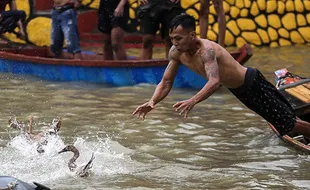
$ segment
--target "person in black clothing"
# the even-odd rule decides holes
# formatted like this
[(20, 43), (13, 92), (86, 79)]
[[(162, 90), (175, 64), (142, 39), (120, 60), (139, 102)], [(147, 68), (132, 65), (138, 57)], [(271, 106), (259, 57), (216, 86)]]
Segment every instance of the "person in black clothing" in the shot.
[(113, 52), (115, 55), (115, 59), (120, 60), (126, 60), (127, 58), (126, 52), (124, 46), (124, 38), (125, 30), (129, 16), (129, 5), (127, 0), (101, 0), (100, 3), (98, 13), (98, 28), (103, 34), (103, 56), (105, 60), (113, 60), (114, 58)]
[(172, 19), (176, 16), (184, 12), (178, 0), (139, 0), (140, 5), (137, 11), (137, 16), (141, 23), (141, 31), (143, 35), (143, 47), (142, 52), (140, 58), (143, 59), (151, 59), (153, 50), (153, 44), (155, 40), (156, 33), (160, 28), (161, 37), (164, 41), (166, 48), (166, 58), (168, 57), (169, 51), (172, 44), (169, 35), (169, 25)]
[[(25, 20), (26, 16), (25, 12), (17, 9), (15, 0), (3, 0), (1, 1), (0, 2), (0, 34), (7, 33), (5, 32), (15, 33), (19, 38), (24, 39), (25, 39), (25, 33), (24, 28), (22, 22)], [(8, 3), (10, 7), (10, 9), (9, 11), (5, 11), (5, 8)], [(16, 32), (15, 32), (15, 28), (18, 27), (20, 31)]]

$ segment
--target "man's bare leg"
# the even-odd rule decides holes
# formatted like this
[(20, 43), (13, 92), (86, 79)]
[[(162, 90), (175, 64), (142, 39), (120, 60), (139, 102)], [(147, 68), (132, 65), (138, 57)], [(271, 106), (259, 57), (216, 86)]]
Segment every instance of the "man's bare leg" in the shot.
[(112, 47), (115, 53), (115, 59), (118, 60), (125, 60), (127, 59), (127, 55), (124, 46), (124, 33), (125, 33), (123, 29), (119, 27), (115, 27), (117, 28), (113, 28), (111, 32), (111, 37)]
[(111, 38), (110, 35), (104, 33), (103, 36), (103, 59), (106, 60), (112, 60), (114, 59), (112, 46), (111, 42)]
[(143, 60), (148, 59), (152, 59), (153, 48), (153, 44), (155, 39), (155, 35), (150, 34), (147, 34), (143, 35), (143, 47), (142, 52), (140, 58), (141, 59)]
[(226, 25), (226, 20), (223, 5), (223, 0), (214, 0), (214, 4), (216, 12), (217, 12), (218, 18), (217, 18), (219, 29), (219, 35), (218, 42), (223, 48), (225, 44)]
[(209, 22), (208, 16), (209, 14), (210, 0), (200, 0), (200, 4), (201, 4), (199, 13), (199, 17), (200, 33), (200, 37), (204, 39), (206, 39), (208, 30)]

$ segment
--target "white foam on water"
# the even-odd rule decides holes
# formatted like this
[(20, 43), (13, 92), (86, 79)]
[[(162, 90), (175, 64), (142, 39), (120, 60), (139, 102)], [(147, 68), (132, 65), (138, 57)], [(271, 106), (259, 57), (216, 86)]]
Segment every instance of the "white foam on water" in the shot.
[(226, 123), (226, 121), (222, 120), (209, 120), (210, 123)]
[(292, 183), (293, 184), (298, 187), (303, 188), (310, 189), (310, 180), (293, 180)]
[[(57, 153), (63, 149), (66, 145), (59, 136), (49, 136), (47, 139), (48, 143), (43, 146), (45, 152), (41, 154), (37, 152), (37, 142), (30, 139), (24, 134), (20, 134), (9, 141), (5, 147), (0, 147), (0, 162), (1, 170), (0, 175), (5, 175), (12, 176), (29, 183), (35, 181), (41, 183), (55, 181), (59, 181), (60, 179), (74, 176), (77, 177), (74, 172), (70, 171), (67, 165), (69, 159), (73, 156), (73, 152), (67, 152), (60, 154)], [(129, 155), (131, 150), (124, 147), (108, 138), (98, 138), (93, 140), (85, 139), (78, 137), (72, 144), (79, 150), (80, 156), (76, 161), (77, 167), (84, 165), (90, 160), (92, 153), (94, 153), (95, 159), (93, 163), (92, 175), (97, 176), (103, 176), (119, 174), (127, 174), (131, 172), (134, 167), (134, 165)]]
[(148, 123), (150, 125), (159, 124), (164, 123), (160, 120), (149, 120)]
[(206, 143), (201, 143), (201, 146), (216, 146), (219, 144), (215, 142), (204, 142)]
[(244, 168), (259, 170), (268, 170), (281, 171), (285, 171), (284, 167), (285, 168), (289, 167), (291, 168), (296, 167), (294, 168), (298, 168), (298, 165), (294, 161), (287, 159), (281, 159), (283, 160), (279, 160), (267, 162), (251, 162), (236, 164), (236, 166)]
[(236, 111), (240, 111), (245, 109), (242, 107), (232, 107), (231, 109)]
[(247, 116), (252, 117), (258, 116), (256, 114), (252, 113), (246, 113), (243, 115)]
[(178, 126), (188, 130), (191, 130), (199, 128), (203, 128), (203, 126), (197, 124), (191, 123), (180, 123)]
[(191, 134), (189, 135), (194, 134), (198, 133), (199, 132), (193, 131), (182, 129), (178, 128), (180, 129), (176, 129), (175, 132), (180, 133), (187, 134)]

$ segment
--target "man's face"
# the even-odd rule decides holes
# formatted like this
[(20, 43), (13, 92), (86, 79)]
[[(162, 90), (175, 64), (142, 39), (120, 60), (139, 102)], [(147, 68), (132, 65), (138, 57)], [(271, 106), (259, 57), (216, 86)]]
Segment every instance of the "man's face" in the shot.
[(185, 52), (189, 49), (190, 45), (194, 40), (194, 31), (190, 31), (189, 29), (183, 29), (183, 27), (179, 25), (179, 26), (170, 32), (170, 38), (172, 43), (176, 48), (177, 50), (181, 52)]

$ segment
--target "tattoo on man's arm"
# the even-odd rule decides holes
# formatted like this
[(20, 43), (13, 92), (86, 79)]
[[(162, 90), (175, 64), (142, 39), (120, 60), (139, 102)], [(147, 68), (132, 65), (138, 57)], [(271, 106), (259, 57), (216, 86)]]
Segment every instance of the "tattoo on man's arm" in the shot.
[(201, 58), (205, 67), (207, 71), (207, 77), (219, 78), (219, 71), (218, 66), (216, 61), (216, 57), (214, 52), (213, 49), (212, 49), (205, 48), (201, 50)]
[(205, 48), (201, 50), (201, 58), (203, 62), (203, 63), (207, 63), (211, 61), (215, 60), (215, 54), (213, 50), (214, 49), (212, 49)]
[(212, 77), (213, 78), (219, 78), (219, 74), (218, 65), (216, 63), (212, 63), (214, 64), (208, 66), (207, 75), (208, 78)]

